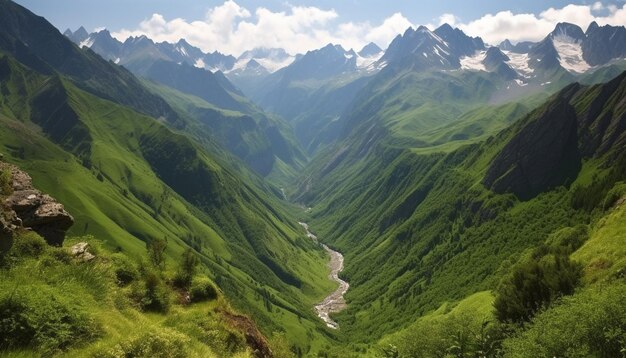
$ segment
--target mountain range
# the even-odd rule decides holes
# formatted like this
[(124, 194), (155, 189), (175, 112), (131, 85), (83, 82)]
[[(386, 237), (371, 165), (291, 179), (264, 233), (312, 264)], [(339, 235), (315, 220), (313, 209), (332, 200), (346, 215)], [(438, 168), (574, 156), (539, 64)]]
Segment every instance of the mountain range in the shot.
[(175, 43), (157, 42), (143, 35), (119, 41), (106, 29), (89, 34), (83, 27), (61, 34), (51, 23), (12, 1), (0, 0), (0, 201), (0, 339), (0, 355), (132, 357), (457, 357), (620, 356), (624, 351), (626, 269), (626, 28), (592, 23), (585, 29), (561, 22), (542, 41), (490, 45), (451, 26), (409, 28), (383, 49), (373, 43), (354, 50), (332, 43), (302, 54), (290, 54), (282, 49), (253, 48), (237, 57), (216, 51), (208, 53), (182, 39)]

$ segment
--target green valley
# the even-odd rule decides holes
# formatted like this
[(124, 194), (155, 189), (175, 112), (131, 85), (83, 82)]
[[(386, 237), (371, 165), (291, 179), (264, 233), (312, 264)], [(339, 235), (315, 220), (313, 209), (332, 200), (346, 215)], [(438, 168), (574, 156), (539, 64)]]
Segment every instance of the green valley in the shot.
[[(59, 6), (23, 0), (0, 0), (0, 357), (278, 357), (385, 357), (620, 357), (626, 355), (626, 234), (626, 32), (618, 5), (574, 3), (542, 11), (519, 4), (528, 14), (476, 5), (499, 13), (470, 21), (451, 13), (417, 27), (399, 11), (378, 25), (355, 20), (338, 24), (343, 3), (330, 10), (313, 3), (251, 5), (241, 0), (203, 6), (205, 18), (195, 20), (198, 4), (191, 0), (173, 11), (170, 4), (110, 4), (110, 9), (135, 15), (151, 11), (137, 27), (95, 4), (90, 17), (76, 0), (60, 0)], [(59, 24), (82, 22), (92, 28), (96, 18), (113, 24), (105, 28), (58, 31)], [(433, 5), (409, 5), (397, 9), (440, 11)], [(381, 4), (362, 5), (382, 13)], [(486, 26), (495, 18), (502, 27)]]

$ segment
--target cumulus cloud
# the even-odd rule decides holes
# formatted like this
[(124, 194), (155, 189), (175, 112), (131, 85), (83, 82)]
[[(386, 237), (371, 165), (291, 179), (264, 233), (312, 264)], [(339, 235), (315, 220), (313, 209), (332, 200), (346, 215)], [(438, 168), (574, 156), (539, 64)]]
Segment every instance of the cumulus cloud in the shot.
[(372, 25), (368, 22), (362, 23), (338, 23), (339, 14), (333, 9), (326, 10), (315, 7), (293, 6), (288, 5), (287, 11), (275, 12), (263, 7), (258, 7), (252, 15), (250, 10), (242, 7), (232, 0), (228, 0), (221, 5), (210, 9), (202, 20), (188, 21), (182, 18), (166, 19), (162, 14), (155, 14), (140, 23), (136, 29), (123, 29), (112, 34), (121, 41), (131, 36), (145, 35), (158, 42), (162, 41), (175, 42), (182, 38), (205, 51), (218, 51), (230, 54), (238, 55), (245, 51), (256, 47), (283, 48), (291, 53), (301, 53), (332, 43), (339, 43), (349, 48), (359, 49), (370, 41), (384, 47), (399, 33), (412, 25), (405, 17), (397, 13), (384, 20), (380, 25)]
[(567, 5), (561, 8), (550, 8), (537, 15), (528, 13), (515, 14), (510, 11), (504, 11), (493, 14), (488, 14), (476, 20), (457, 25), (466, 33), (473, 36), (481, 36), (487, 43), (496, 44), (506, 39), (516, 42), (523, 41), (538, 41), (545, 37), (560, 22), (567, 22), (576, 24), (584, 30), (593, 20), (602, 25), (626, 25), (626, 4), (621, 8), (614, 5), (604, 6), (602, 2), (596, 2), (590, 5)]
[[(176, 42), (182, 38), (205, 51), (216, 51), (236, 55), (256, 47), (280, 47), (293, 54), (322, 47), (329, 43), (341, 44), (346, 48), (358, 50), (367, 43), (373, 42), (384, 48), (398, 35), (414, 24), (401, 13), (396, 13), (376, 23), (366, 22), (342, 22), (338, 13), (333, 9), (322, 9), (312, 6), (296, 6), (285, 4), (285, 11), (273, 11), (264, 7), (249, 9), (243, 7), (233, 0), (227, 0), (221, 5), (211, 8), (199, 19), (190, 21), (182, 18), (167, 19), (162, 14), (154, 14), (140, 23), (135, 29), (123, 29), (112, 34), (122, 41), (131, 36), (146, 35), (156, 41)], [(506, 39), (516, 42), (528, 40), (537, 42), (551, 32), (558, 22), (568, 21), (585, 29), (592, 20), (601, 24), (626, 25), (626, 5), (620, 7), (598, 1), (588, 5), (568, 5), (561, 8), (551, 7), (538, 14), (504, 11), (493, 14), (487, 14), (478, 19), (468, 21), (460, 19), (456, 14), (444, 13), (426, 26), (433, 29), (445, 23), (458, 27), (469, 35), (482, 37), (487, 43), (496, 44)]]

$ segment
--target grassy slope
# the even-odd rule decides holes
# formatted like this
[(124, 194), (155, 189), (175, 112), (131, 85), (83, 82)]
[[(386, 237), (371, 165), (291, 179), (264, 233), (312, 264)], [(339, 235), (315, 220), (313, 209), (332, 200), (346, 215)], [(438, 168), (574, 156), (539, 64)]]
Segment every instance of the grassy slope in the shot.
[[(154, 334), (162, 339), (161, 344), (165, 342), (182, 342), (185, 346), (181, 347), (154, 344), (157, 350), (168, 349), (157, 353), (173, 356), (182, 354), (191, 357), (222, 357), (227, 356), (246, 357), (251, 356), (251, 350), (246, 345), (243, 333), (229, 324), (222, 316), (222, 312), (234, 312), (221, 293), (217, 299), (193, 304), (180, 304), (177, 292), (171, 288), (166, 289), (166, 294), (174, 303), (166, 313), (147, 312), (140, 309), (132, 297), (135, 287), (131, 285), (119, 285), (114, 272), (120, 267), (117, 259), (130, 257), (118, 253), (114, 255), (100, 246), (100, 242), (91, 236), (70, 238), (62, 249), (47, 247), (34, 257), (24, 251), (17, 254), (9, 251), (10, 263), (1, 267), (3, 279), (0, 283), (2, 305), (6, 304), (6, 293), (22, 299), (22, 303), (30, 304), (28, 300), (43, 300), (49, 302), (47, 307), (30, 307), (31, 323), (37, 324), (38, 309), (54, 309), (60, 307), (68, 307), (76, 314), (81, 315), (83, 322), (57, 321), (54, 315), (58, 312), (46, 312), (51, 315), (45, 322), (50, 327), (57, 330), (58, 335), (51, 332), (40, 334), (37, 339), (47, 342), (46, 346), (10, 349), (1, 353), (5, 357), (57, 356), (62, 357), (113, 357), (118, 348), (138, 339), (147, 345), (149, 336)], [(90, 251), (97, 256), (94, 261), (86, 263), (75, 261), (65, 254), (70, 246), (78, 242), (90, 242)], [(88, 325), (89, 334), (81, 335), (77, 330), (80, 324)], [(55, 345), (53, 339), (62, 341), (71, 339), (60, 347)], [(34, 239), (18, 235), (17, 240), (25, 240), (32, 243)], [(10, 313), (4, 312), (4, 318), (10, 317)], [(130, 283), (138, 283), (139, 277)], [(45, 328), (40, 328), (41, 332), (46, 332)], [(33, 277), (33, 272), (40, 273)]]
[[(13, 130), (0, 132), (0, 140), (10, 160), (31, 173), (37, 186), (57, 197), (77, 219), (72, 234), (94, 233), (112, 248), (118, 247), (136, 258), (146, 250), (144, 242), (156, 237), (165, 237), (169, 240), (168, 258), (177, 258), (185, 247), (192, 246), (202, 255), (202, 260), (211, 274), (235, 305), (254, 316), (266, 332), (285, 330), (290, 341), (295, 343), (303, 336), (310, 336), (307, 344), (318, 345), (322, 339), (317, 330), (322, 326), (309, 308), (334, 287), (326, 278), (325, 254), (306, 239), (283, 203), (266, 189), (237, 176), (217, 163), (183, 136), (175, 134), (153, 119), (86, 93), (67, 83), (34, 74), (15, 62), (11, 62), (13, 79), (4, 85), (12, 88), (2, 94), (2, 126)], [(64, 137), (54, 143), (42, 135), (41, 129), (28, 119), (31, 108), (19, 108), (23, 103), (33, 103), (22, 99), (46, 93), (49, 86), (60, 86), (68, 95), (67, 104), (79, 117), (78, 126), (84, 128), (81, 145), (74, 145), (77, 139)], [(148, 151), (161, 148), (170, 151), (184, 147), (184, 153), (193, 153), (191, 158), (179, 157), (182, 167), (174, 167), (184, 179), (193, 167), (215, 177), (221, 188), (215, 192), (217, 204), (212, 202), (212, 197), (185, 197), (175, 191), (181, 187), (175, 181), (166, 185), (162, 176), (145, 157)], [(300, 289), (284, 282), (285, 277), (296, 277), (301, 283)], [(271, 268), (259, 260), (259, 252), (266, 252), (268, 260), (275, 263)], [(260, 292), (270, 293), (269, 306), (259, 299)], [(25, 87), (19, 78), (28, 78), (29, 85)], [(148, 147), (150, 143), (158, 145), (154, 148)], [(83, 166), (87, 158), (90, 164)]]
[[(218, 143), (267, 178), (270, 183), (282, 185), (293, 180), (299, 170), (303, 169), (307, 159), (300, 149), (289, 125), (280, 119), (265, 115), (248, 102), (243, 102), (247, 107), (246, 113), (228, 110), (220, 109), (198, 97), (180, 92), (174, 89), (149, 81), (142, 81), (150, 90), (166, 99), (169, 104), (185, 118), (186, 124), (182, 130), (204, 145), (207, 150), (214, 153), (220, 150), (213, 143)], [(241, 171), (241, 175), (246, 175), (245, 171)]]
[[(593, 219), (586, 211), (571, 207), (570, 201), (579, 193), (565, 188), (558, 188), (523, 202), (508, 194), (496, 194), (486, 189), (481, 182), (486, 170), (497, 154), (522, 126), (543, 115), (549, 107), (541, 107), (529, 117), (498, 136), (478, 145), (468, 146), (446, 154), (416, 154), (406, 150), (395, 151), (381, 146), (371, 148), (371, 155), (365, 160), (353, 159), (360, 147), (352, 145), (345, 156), (337, 155), (339, 165), (330, 160), (319, 171), (332, 179), (328, 181), (323, 176), (316, 197), (324, 198), (314, 203), (313, 214), (316, 218), (312, 223), (320, 235), (345, 253), (347, 266), (344, 275), (352, 285), (348, 293), (349, 309), (337, 317), (349, 338), (366, 341), (406, 326), (416, 318), (435, 309), (444, 301), (457, 300), (478, 291), (493, 288), (523, 250), (544, 241), (553, 231)], [(580, 96), (576, 103), (578, 113), (582, 113), (589, 104), (601, 96), (596, 86)], [(595, 163), (585, 164), (581, 179), (604, 171)], [(619, 104), (619, 91), (607, 106)], [(382, 325), (379, 317), (388, 317)], [(330, 182), (339, 184), (325, 186)]]

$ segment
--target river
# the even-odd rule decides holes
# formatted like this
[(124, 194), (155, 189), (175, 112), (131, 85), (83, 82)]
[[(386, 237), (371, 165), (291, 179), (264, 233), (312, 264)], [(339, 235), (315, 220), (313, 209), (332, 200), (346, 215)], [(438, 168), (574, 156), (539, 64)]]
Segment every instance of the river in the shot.
[(321, 245), (326, 250), (330, 257), (329, 266), (331, 270), (329, 278), (339, 284), (338, 288), (328, 296), (320, 303), (314, 306), (318, 315), (326, 324), (330, 328), (335, 329), (340, 328), (338, 324), (329, 317), (330, 313), (335, 313), (341, 311), (347, 307), (344, 297), (345, 294), (349, 288), (349, 283), (339, 278), (339, 274), (343, 269), (344, 258), (342, 254), (330, 248), (326, 245), (319, 242), (317, 237), (309, 231), (309, 225), (300, 221), (299, 224), (305, 228), (308, 237)]

